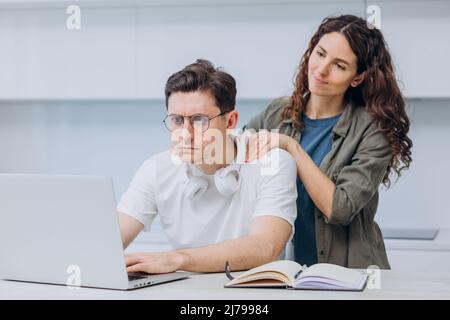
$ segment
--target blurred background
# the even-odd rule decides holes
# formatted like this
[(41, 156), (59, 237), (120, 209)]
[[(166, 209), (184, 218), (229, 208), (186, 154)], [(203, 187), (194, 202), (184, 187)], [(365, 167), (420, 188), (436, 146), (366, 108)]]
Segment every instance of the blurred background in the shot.
[[(168, 147), (169, 136), (161, 121), (165, 115), (164, 84), (169, 75), (199, 58), (206, 58), (232, 74), (237, 79), (240, 126), (266, 107), (270, 100), (291, 93), (297, 64), (316, 28), (325, 16), (349, 13), (364, 17), (369, 15), (367, 8), (375, 4), (380, 10), (380, 26), (393, 56), (399, 82), (408, 103), (408, 112), (412, 120), (411, 135), (414, 143), (412, 167), (388, 191), (382, 186), (377, 221), (385, 232), (389, 258), (394, 269), (411, 270), (450, 270), (450, 214), (448, 206), (449, 197), (450, 95), (450, 1), (434, 1), (394, 0), (389, 1), (289, 0), (231, 0), (147, 0), (72, 1), (56, 0), (0, 0), (0, 172), (103, 175), (113, 177), (117, 199), (126, 189), (134, 172), (148, 157)], [(150, 232), (141, 234), (129, 250), (163, 250), (170, 247), (157, 220)], [(67, 23), (74, 14), (79, 14), (79, 28), (71, 28)]]

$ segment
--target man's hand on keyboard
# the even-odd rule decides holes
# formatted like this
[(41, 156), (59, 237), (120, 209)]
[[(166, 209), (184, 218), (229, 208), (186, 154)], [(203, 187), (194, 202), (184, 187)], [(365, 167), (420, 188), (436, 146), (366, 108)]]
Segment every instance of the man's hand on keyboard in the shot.
[(147, 253), (134, 253), (126, 255), (125, 257), (127, 269), (127, 272), (144, 272), (152, 274), (167, 273), (176, 271), (180, 269), (184, 263), (185, 257), (183, 254), (178, 253), (174, 251), (167, 251), (169, 252)]

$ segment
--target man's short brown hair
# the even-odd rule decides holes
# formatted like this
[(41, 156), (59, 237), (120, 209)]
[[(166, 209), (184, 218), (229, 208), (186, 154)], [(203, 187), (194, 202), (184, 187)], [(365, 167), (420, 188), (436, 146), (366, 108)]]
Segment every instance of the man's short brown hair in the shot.
[(171, 94), (177, 92), (189, 92), (202, 91), (209, 92), (214, 96), (217, 106), (222, 113), (234, 110), (236, 97), (236, 83), (234, 78), (229, 74), (223, 71), (219, 68), (215, 68), (209, 60), (199, 59), (196, 62), (187, 66), (181, 70), (171, 75), (168, 79), (165, 87), (166, 105), (166, 109), (168, 106), (168, 100)]

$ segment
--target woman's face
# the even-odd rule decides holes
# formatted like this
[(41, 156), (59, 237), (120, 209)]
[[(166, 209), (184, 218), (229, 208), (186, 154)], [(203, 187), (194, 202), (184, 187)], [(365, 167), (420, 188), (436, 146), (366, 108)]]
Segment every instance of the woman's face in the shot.
[(311, 53), (308, 64), (308, 79), (309, 89), (312, 94), (323, 96), (333, 96), (342, 95), (346, 92), (347, 88), (351, 85), (355, 87), (361, 83), (363, 79), (363, 75), (357, 75), (357, 57), (353, 52), (346, 38), (342, 34), (335, 32), (324, 34)]

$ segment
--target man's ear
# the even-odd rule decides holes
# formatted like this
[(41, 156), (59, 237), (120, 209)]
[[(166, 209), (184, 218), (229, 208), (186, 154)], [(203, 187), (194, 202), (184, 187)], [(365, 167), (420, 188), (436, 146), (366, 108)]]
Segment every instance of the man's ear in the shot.
[(237, 111), (234, 110), (229, 113), (229, 116), (227, 124), (227, 129), (235, 129), (237, 125), (239, 116)]
[(366, 71), (363, 72), (355, 76), (350, 84), (354, 88), (360, 85), (364, 80), (366, 75)]

